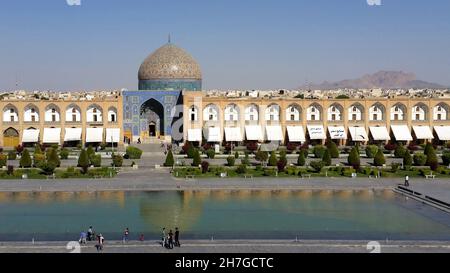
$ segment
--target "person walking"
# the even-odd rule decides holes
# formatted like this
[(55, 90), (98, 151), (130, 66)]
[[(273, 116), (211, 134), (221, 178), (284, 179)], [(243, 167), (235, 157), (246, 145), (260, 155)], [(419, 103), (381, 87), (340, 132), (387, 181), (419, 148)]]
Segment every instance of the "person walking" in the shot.
[(101, 233), (98, 235), (97, 236), (97, 242), (96, 247), (98, 252), (103, 251), (104, 238)]
[(87, 237), (88, 241), (92, 241), (94, 238), (94, 233), (93, 228), (94, 227), (90, 226), (87, 233)]
[(129, 239), (129, 228), (127, 227), (124, 232), (123, 241), (123, 243), (127, 243)]
[(165, 247), (166, 243), (166, 236), (165, 227), (163, 227), (162, 230), (162, 246)]
[(409, 187), (409, 177), (410, 176), (406, 175), (405, 180), (405, 184), (403, 184), (407, 187)]
[(144, 234), (141, 234), (139, 238), (139, 241), (144, 242), (145, 238), (144, 240)]
[(84, 232), (81, 232), (79, 242), (81, 244), (86, 244), (86, 240), (87, 236), (86, 232), (82, 231)]
[(170, 230), (168, 236), (168, 243), (169, 249), (173, 249), (174, 245), (173, 244), (173, 234), (172, 230)]
[(179, 240), (179, 230), (177, 226), (175, 229), (175, 246), (180, 247), (181, 247)]

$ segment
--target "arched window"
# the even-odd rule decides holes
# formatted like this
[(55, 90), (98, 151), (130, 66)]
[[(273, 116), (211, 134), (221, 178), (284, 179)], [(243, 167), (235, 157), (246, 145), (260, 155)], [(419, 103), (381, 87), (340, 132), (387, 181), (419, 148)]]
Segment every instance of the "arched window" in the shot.
[(226, 106), (224, 113), (225, 117), (225, 121), (238, 121), (239, 119), (239, 109), (237, 105), (233, 104), (230, 104)]
[(440, 103), (434, 107), (433, 114), (433, 119), (436, 121), (441, 121), (448, 120), (449, 116), (449, 112), (450, 108), (449, 105), (448, 105), (444, 103)]
[(254, 104), (249, 104), (245, 109), (245, 121), (258, 121), (259, 119), (259, 110), (258, 106)]
[(66, 122), (81, 122), (81, 111), (78, 105), (72, 104), (71, 106), (70, 104), (66, 110)]
[(108, 110), (108, 122), (113, 123), (117, 122), (117, 109), (114, 107), (110, 107)]
[(7, 105), (3, 110), (3, 122), (18, 122), (19, 120), (18, 112), (16, 107), (10, 104), (11, 105)]
[(197, 121), (198, 119), (198, 110), (196, 106), (192, 105), (189, 110), (189, 117), (190, 121)]
[(218, 121), (219, 111), (217, 106), (213, 104), (209, 104), (204, 108), (203, 115), (203, 120), (206, 121)]
[(279, 105), (275, 104), (272, 104), (268, 106), (265, 111), (265, 117), (266, 121), (279, 121), (280, 119), (280, 109)]
[(349, 107), (348, 112), (348, 120), (351, 121), (359, 121), (363, 120), (364, 107), (361, 104), (357, 103), (359, 104), (355, 104)]
[(300, 121), (301, 109), (299, 105), (293, 104), (294, 105), (290, 105), (286, 110), (286, 120), (291, 121)]
[(102, 110), (99, 106), (94, 104), (94, 105), (89, 106), (86, 113), (87, 117), (87, 122), (102, 122)]
[(424, 104), (423, 103), (419, 103), (413, 107), (412, 114), (411, 118), (412, 118), (413, 121), (423, 121), (427, 120), (428, 107)]
[(369, 117), (370, 121), (383, 121), (385, 118), (385, 110), (384, 106), (380, 103), (376, 103), (369, 108)]
[(328, 121), (341, 121), (342, 119), (343, 108), (341, 105), (337, 104), (332, 104), (328, 109)]
[(307, 109), (307, 121), (320, 121), (322, 117), (321, 116), (321, 109), (322, 109), (320, 105), (315, 103), (315, 104), (310, 105)]
[(396, 103), (391, 109), (391, 120), (394, 121), (401, 121), (405, 119), (406, 110), (406, 106), (400, 103)]
[(32, 104), (30, 104), (25, 107), (24, 116), (24, 122), (38, 122), (39, 120), (39, 114), (36, 106)]
[(45, 107), (45, 122), (59, 122), (60, 120), (60, 113), (59, 109), (56, 105), (52, 104), (49, 105)]

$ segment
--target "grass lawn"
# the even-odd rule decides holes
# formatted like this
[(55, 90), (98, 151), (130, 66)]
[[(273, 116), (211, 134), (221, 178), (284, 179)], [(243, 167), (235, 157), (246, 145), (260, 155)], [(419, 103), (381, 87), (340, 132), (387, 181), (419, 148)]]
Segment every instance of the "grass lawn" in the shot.
[[(90, 168), (86, 174), (82, 174), (80, 169), (76, 168), (59, 169), (55, 170), (55, 178), (61, 179), (74, 178), (107, 178), (114, 177), (117, 173), (113, 168), (104, 167), (100, 168)], [(0, 171), (0, 179), (22, 179), (23, 174), (26, 174), (28, 179), (45, 179), (52, 175), (47, 175), (43, 173), (40, 169), (31, 168), (29, 169), (15, 169), (11, 175), (6, 172), (8, 171)]]
[[(178, 167), (174, 169), (173, 174), (175, 177), (184, 178), (187, 176), (194, 176), (197, 178), (204, 178), (221, 177), (221, 173), (226, 173), (228, 178), (239, 177), (243, 177), (246, 175), (250, 175), (254, 177), (274, 177), (287, 178), (300, 177), (303, 175), (307, 175), (313, 177), (351, 177), (352, 173), (356, 172), (358, 177), (363, 178), (361, 177), (378, 176), (378, 169), (369, 167), (362, 168), (357, 172), (350, 167), (332, 167), (328, 169), (324, 169), (319, 173), (305, 167), (287, 167), (284, 171), (280, 172), (275, 168), (271, 167), (262, 168), (260, 167), (247, 167), (246, 172), (238, 172), (238, 167), (210, 166), (207, 172), (203, 173), (202, 172), (201, 168), (189, 167)], [(425, 177), (425, 175), (432, 173), (430, 169), (423, 168), (421, 169), (412, 167), (410, 170), (397, 169), (395, 172), (389, 168), (381, 169), (380, 174), (380, 178), (404, 178), (407, 174), (410, 178), (419, 177)], [(450, 170), (441, 168), (433, 172), (436, 178), (450, 178)]]

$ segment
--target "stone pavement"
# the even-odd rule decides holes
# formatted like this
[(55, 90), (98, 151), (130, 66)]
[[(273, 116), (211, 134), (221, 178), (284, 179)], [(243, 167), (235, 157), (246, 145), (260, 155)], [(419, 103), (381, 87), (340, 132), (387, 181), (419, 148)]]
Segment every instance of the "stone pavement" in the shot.
[[(119, 241), (105, 242), (103, 253), (370, 253), (371, 249), (368, 250), (367, 241), (299, 241), (279, 240), (253, 241), (243, 240), (230, 240), (226, 241), (182, 241), (182, 248), (165, 249), (156, 241), (141, 242), (133, 241), (126, 243)], [(450, 253), (450, 242), (416, 241), (390, 241), (388, 242), (380, 242), (380, 251), (383, 253)], [(4, 242), (0, 244), (0, 253), (70, 253), (72, 248), (67, 249), (67, 242), (38, 242), (33, 245), (31, 242)], [(81, 253), (97, 253), (94, 242), (88, 242), (88, 244), (80, 249)]]
[[(0, 191), (92, 191), (121, 190), (132, 191), (137, 190), (141, 191), (152, 190), (190, 190), (227, 189), (231, 190), (244, 189), (338, 189), (389, 189), (403, 183), (403, 179), (336, 178), (328, 178), (324, 177), (307, 179), (297, 178), (279, 178), (263, 177), (250, 179), (236, 178), (227, 178), (223, 179), (217, 178), (205, 178), (189, 180), (173, 178), (167, 169), (159, 169), (141, 168), (138, 170), (130, 170), (119, 173), (117, 177), (110, 179), (54, 179), (44, 180), (0, 180)], [(441, 195), (448, 194), (450, 186), (448, 179), (439, 179), (429, 180), (422, 178), (414, 178), (409, 180), (412, 187), (419, 187)]]

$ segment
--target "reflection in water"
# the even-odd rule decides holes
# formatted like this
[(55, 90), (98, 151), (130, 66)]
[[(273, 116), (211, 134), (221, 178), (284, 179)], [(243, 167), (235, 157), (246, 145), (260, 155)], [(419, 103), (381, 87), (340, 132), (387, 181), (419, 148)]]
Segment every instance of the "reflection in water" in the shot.
[(213, 200), (220, 201), (225, 201), (230, 197), (231, 193), (231, 191), (229, 190), (215, 190), (211, 191), (211, 197)]
[[(58, 234), (64, 238), (74, 235), (78, 236), (80, 231), (91, 225), (111, 238), (118, 239), (126, 225), (135, 234), (142, 232), (151, 237), (159, 234), (162, 227), (172, 229), (177, 226), (181, 228), (184, 236), (207, 238), (211, 235), (223, 238), (293, 238), (300, 234), (305, 238), (321, 239), (336, 238), (364, 239), (395, 238), (443, 238), (450, 239), (450, 222), (447, 215), (412, 200), (406, 200), (395, 195), (392, 190), (244, 190), (218, 190), (206, 191), (193, 190), (183, 191), (127, 192), (120, 191), (98, 192), (58, 192), (8, 193), (0, 192), (0, 241), (5, 235), (18, 234), (27, 238), (40, 233), (42, 237)], [(52, 230), (52, 234), (48, 235), (48, 230)]]
[(313, 192), (318, 195), (319, 199), (324, 200), (324, 201), (327, 200), (331, 199), (333, 196), (333, 190), (318, 190)]
[[(198, 219), (201, 215), (202, 211), (202, 203), (210, 194), (201, 194), (201, 192), (181, 191), (177, 193), (177, 198), (166, 198), (164, 192), (160, 193), (156, 192), (146, 193), (145, 192), (139, 203), (139, 211), (140, 215), (150, 229), (159, 230), (163, 227), (171, 228), (178, 227), (183, 227), (183, 229), (189, 229)], [(193, 197), (194, 195), (200, 197), (199, 199)]]
[(353, 190), (340, 190), (335, 192), (337, 197), (340, 199), (345, 200), (351, 200), (351, 197), (352, 199), (354, 194)]
[(367, 201), (369, 201), (373, 199), (374, 198), (374, 194), (373, 190), (359, 190), (355, 191), (355, 196), (362, 200)]

